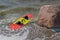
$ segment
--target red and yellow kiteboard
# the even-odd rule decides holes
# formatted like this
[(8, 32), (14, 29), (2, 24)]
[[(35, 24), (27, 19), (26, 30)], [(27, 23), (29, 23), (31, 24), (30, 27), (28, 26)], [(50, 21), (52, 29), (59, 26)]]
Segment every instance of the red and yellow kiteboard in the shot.
[(23, 17), (19, 18), (16, 20), (11, 24), (10, 24), (9, 28), (12, 30), (16, 30), (15, 31), (21, 28), (28, 23), (33, 19), (33, 15), (31, 14), (27, 14), (23, 15)]

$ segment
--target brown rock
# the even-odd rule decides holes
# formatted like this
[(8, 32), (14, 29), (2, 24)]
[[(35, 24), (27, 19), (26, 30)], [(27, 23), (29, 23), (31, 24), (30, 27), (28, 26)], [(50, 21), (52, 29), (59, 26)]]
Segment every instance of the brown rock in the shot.
[(60, 24), (60, 6), (56, 5), (43, 5), (40, 9), (38, 17), (38, 24), (43, 27), (48, 27), (49, 28), (58, 26), (59, 28)]

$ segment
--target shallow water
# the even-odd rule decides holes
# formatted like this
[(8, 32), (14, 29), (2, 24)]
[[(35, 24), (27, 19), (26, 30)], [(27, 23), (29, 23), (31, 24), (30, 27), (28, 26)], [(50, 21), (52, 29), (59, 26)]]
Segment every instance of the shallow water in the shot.
[[(24, 40), (33, 40), (31, 39), (38, 40), (34, 38), (38, 38), (40, 40), (45, 40), (45, 38), (46, 38), (44, 33), (46, 33), (44, 31), (40, 31), (40, 35), (39, 34), (39, 30), (40, 30), (39, 27), (36, 27), (38, 26), (33, 24), (33, 26), (31, 25), (29, 24), (33, 23), (37, 20), (37, 16), (39, 12), (39, 8), (41, 5), (48, 4), (58, 4), (59, 6), (60, 1), (59, 0), (57, 1), (50, 1), (40, 2), (39, 0), (37, 1), (27, 1), (13, 0), (0, 0), (0, 4), (4, 6), (1, 8), (0, 9), (1, 10), (0, 13), (0, 36), (1, 40), (9, 40), (9, 39), (14, 40), (21, 40), (19, 39)], [(16, 31), (13, 31), (8, 28), (10, 23), (11, 23), (18, 18), (25, 14), (26, 13), (32, 13), (34, 16), (34, 20), (33, 18), (32, 22), (21, 29), (15, 32)], [(45, 28), (44, 30), (46, 30)], [(19, 8), (18, 9), (18, 7), (19, 7)], [(20, 9), (21, 8), (23, 9)], [(29, 9), (30, 9), (30, 10), (29, 11)], [(42, 30), (42, 29), (41, 28), (41, 30)], [(38, 34), (37, 35), (37, 33), (38, 33)], [(14, 35), (13, 36), (13, 34), (14, 34)], [(55, 35), (55, 34), (54, 33), (54, 35)], [(37, 37), (38, 36), (40, 37)], [(23, 38), (22, 39), (22, 37), (23, 37)], [(4, 38), (5, 39), (3, 39), (3, 38)]]
[(59, 4), (60, 2), (59, 3), (60, 0), (48, 1), (48, 0), (41, 2), (41, 0), (31, 0), (33, 1), (28, 0), (24, 1), (25, 0), (0, 0), (0, 4), (5, 6), (9, 7), (9, 8), (18, 6), (23, 7), (28, 7), (26, 6), (33, 7), (40, 7), (41, 5), (48, 4)]

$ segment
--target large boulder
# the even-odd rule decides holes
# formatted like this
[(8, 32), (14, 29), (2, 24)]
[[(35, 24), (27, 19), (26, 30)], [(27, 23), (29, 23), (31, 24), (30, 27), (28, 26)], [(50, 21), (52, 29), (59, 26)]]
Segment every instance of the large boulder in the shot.
[(38, 25), (42, 26), (43, 27), (49, 27), (47, 28), (55, 27), (59, 27), (60, 25), (60, 6), (58, 5), (43, 5), (40, 9), (38, 16)]

